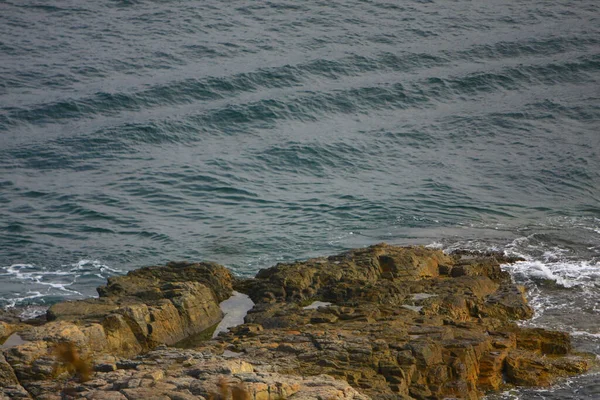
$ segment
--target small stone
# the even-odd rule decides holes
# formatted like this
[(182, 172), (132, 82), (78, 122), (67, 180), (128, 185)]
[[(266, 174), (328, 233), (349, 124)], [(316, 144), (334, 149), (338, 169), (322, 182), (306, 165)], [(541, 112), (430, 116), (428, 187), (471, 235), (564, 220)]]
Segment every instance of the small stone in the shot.
[(119, 369), (136, 369), (140, 364), (141, 366), (142, 362), (129, 360), (121, 360), (123, 361), (118, 361), (115, 366)]
[(91, 392), (85, 396), (86, 399), (91, 400), (126, 400), (128, 399), (124, 395), (119, 392), (111, 391), (100, 391), (99, 390)]
[(155, 370), (145, 374), (143, 377), (154, 381), (158, 381), (163, 379), (165, 375), (163, 371), (161, 370)]
[(184, 392), (166, 392), (165, 394), (172, 400), (205, 400), (205, 398), (201, 396), (196, 396), (192, 394), (188, 391)]
[(135, 389), (125, 389), (121, 390), (121, 394), (122, 392), (128, 400), (150, 400), (148, 399), (157, 400), (171, 400), (170, 397), (162, 393), (157, 393), (157, 391), (152, 388), (137, 388)]
[(102, 379), (93, 379), (95, 380), (90, 380), (83, 383), (83, 386), (87, 387), (96, 388), (97, 388), (103, 387), (109, 384), (108, 383), (106, 380)]
[(100, 372), (111, 372), (116, 370), (117, 369), (117, 365), (113, 363), (107, 363), (103, 364), (98, 364), (94, 366), (95, 371)]

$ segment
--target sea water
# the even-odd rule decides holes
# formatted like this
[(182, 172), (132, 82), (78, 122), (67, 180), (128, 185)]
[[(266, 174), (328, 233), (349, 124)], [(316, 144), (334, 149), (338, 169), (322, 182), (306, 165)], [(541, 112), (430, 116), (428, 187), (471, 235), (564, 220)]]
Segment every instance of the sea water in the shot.
[[(572, 332), (577, 350), (600, 353), (600, 4), (595, 1), (302, 1), (150, 1), (0, 0), (0, 306), (21, 308), (32, 317), (55, 301), (92, 296), (107, 277), (139, 267), (174, 260), (215, 260), (244, 277), (278, 262), (330, 254), (383, 241), (396, 244), (421, 244), (450, 250), (460, 248), (500, 251), (521, 256), (526, 260), (507, 267), (517, 282), (526, 285), (537, 314), (527, 324)], [(545, 399), (600, 398), (600, 377), (591, 374), (543, 391), (521, 391), (503, 394), (504, 398)]]

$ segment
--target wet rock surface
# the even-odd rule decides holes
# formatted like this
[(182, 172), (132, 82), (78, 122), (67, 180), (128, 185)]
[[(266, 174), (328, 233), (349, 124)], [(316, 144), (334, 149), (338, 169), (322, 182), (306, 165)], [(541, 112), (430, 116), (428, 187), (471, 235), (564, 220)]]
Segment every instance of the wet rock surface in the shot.
[[(224, 398), (243, 399), (392, 399), (481, 398), (486, 391), (498, 391), (511, 385), (548, 386), (562, 377), (585, 372), (593, 361), (585, 355), (572, 354), (569, 335), (565, 333), (519, 327), (515, 321), (533, 316), (523, 288), (514, 285), (499, 263), (516, 261), (496, 254), (476, 254), (463, 252), (452, 255), (421, 247), (398, 247), (382, 244), (333, 256), (283, 264), (260, 271), (254, 279), (235, 280), (226, 268), (212, 263), (171, 263), (164, 267), (144, 268), (111, 280), (99, 290), (100, 298), (56, 304), (48, 312), (49, 323), (39, 326), (18, 329), (27, 343), (4, 349), (0, 362), (0, 391), (5, 398), (170, 399)], [(246, 316), (245, 323), (220, 334), (216, 339), (195, 343), (193, 350), (168, 347), (214, 326), (223, 316), (217, 304), (230, 296), (233, 288), (250, 296), (256, 304)]]

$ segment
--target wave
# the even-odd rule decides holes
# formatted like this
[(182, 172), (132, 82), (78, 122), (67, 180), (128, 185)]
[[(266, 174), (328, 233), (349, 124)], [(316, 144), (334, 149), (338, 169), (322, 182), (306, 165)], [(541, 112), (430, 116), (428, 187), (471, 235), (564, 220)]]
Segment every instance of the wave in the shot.
[(521, 261), (506, 267), (518, 276), (536, 281), (552, 281), (564, 288), (571, 288), (580, 287), (595, 288), (600, 287), (600, 262), (586, 261), (559, 261), (553, 262), (532, 260), (530, 261)]
[[(466, 240), (455, 240), (447, 239), (430, 244), (433, 247), (442, 248), (449, 252), (455, 249), (470, 249), (478, 251), (495, 251), (522, 258), (524, 260), (501, 266), (509, 272), (517, 283), (527, 287), (527, 298), (536, 312), (532, 320), (519, 322), (525, 325), (567, 331), (575, 335), (595, 340), (599, 337), (598, 324), (598, 304), (600, 304), (600, 253), (598, 225), (599, 219), (592, 217), (554, 217), (530, 226), (519, 226), (515, 228), (496, 226), (495, 230), (501, 229), (517, 233), (529, 233), (515, 239), (499, 240), (487, 239), (480, 233), (478, 239)], [(488, 229), (483, 226), (476, 228), (476, 232), (483, 228)]]
[[(80, 98), (62, 99), (53, 103), (33, 104), (26, 107), (3, 107), (0, 116), (0, 128), (5, 130), (23, 123), (38, 124), (58, 123), (67, 120), (92, 118), (96, 116), (115, 117), (127, 112), (140, 112), (159, 107), (174, 107), (194, 104), (207, 106), (217, 100), (232, 99), (241, 95), (278, 89), (295, 89), (315, 94), (289, 99), (266, 98), (241, 105), (233, 105), (213, 111), (213, 116), (205, 117), (206, 122), (229, 121), (233, 123), (246, 123), (255, 118), (268, 120), (284, 113), (289, 118), (314, 118), (326, 112), (333, 113), (351, 113), (362, 112), (361, 108), (374, 109), (378, 107), (402, 108), (416, 106), (423, 102), (449, 100), (457, 96), (473, 95), (499, 90), (515, 90), (534, 85), (550, 85), (562, 83), (583, 83), (593, 81), (587, 73), (600, 71), (600, 57), (596, 55), (587, 55), (539, 65), (534, 64), (522, 64), (512, 67), (505, 67), (498, 71), (473, 72), (455, 76), (436, 76), (429, 72), (427, 78), (400, 83), (394, 72), (408, 73), (414, 70), (428, 70), (451, 63), (451, 59), (424, 53), (396, 53), (382, 52), (376, 58), (354, 55), (337, 60), (319, 59), (301, 64), (259, 69), (255, 71), (220, 77), (216, 76), (201, 79), (191, 78), (152, 86), (148, 88), (126, 92), (99, 92)], [(357, 79), (374, 72), (384, 74), (391, 79), (373, 86), (356, 85)], [(343, 79), (349, 80), (350, 89), (329, 91), (323, 90)], [(315, 80), (327, 79), (328, 86), (320, 82), (319, 90), (315, 92)]]
[(97, 260), (82, 259), (75, 263), (58, 267), (47, 267), (30, 264), (14, 264), (4, 267), (0, 267), (0, 277), (5, 282), (13, 287), (0, 298), (0, 306), (8, 307), (23, 306), (38, 304), (50, 304), (65, 298), (79, 298), (91, 296), (89, 284), (102, 284), (110, 276), (123, 273), (124, 271), (109, 266)]

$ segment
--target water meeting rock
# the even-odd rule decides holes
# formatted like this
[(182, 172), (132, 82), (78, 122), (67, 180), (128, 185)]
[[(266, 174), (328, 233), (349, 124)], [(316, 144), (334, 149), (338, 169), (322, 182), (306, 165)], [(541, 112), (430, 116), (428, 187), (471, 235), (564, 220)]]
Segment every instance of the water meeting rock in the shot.
[[(569, 334), (518, 326), (515, 321), (532, 317), (533, 311), (527, 302), (524, 288), (514, 285), (509, 274), (501, 269), (501, 263), (515, 261), (498, 254), (457, 253), (452, 255), (422, 247), (398, 247), (381, 244), (332, 256), (281, 264), (261, 271), (252, 279), (235, 279), (227, 269), (214, 263), (171, 263), (163, 267), (144, 268), (113, 279), (99, 289), (100, 298), (60, 303), (48, 309), (48, 323), (21, 331), (26, 344), (4, 350), (6, 379), (38, 398), (57, 398), (54, 379), (62, 380), (63, 395), (79, 398), (149, 398), (150, 393), (164, 399), (220, 397), (242, 396), (255, 399), (284, 398), (307, 399), (328, 398), (425, 399), (448, 398), (480, 399), (486, 391), (498, 391), (511, 385), (548, 386), (559, 378), (587, 371), (593, 361), (590, 357), (572, 353)], [(208, 329), (222, 318), (218, 304), (230, 296), (233, 288), (250, 296), (256, 304), (245, 317), (245, 323), (204, 342), (194, 341), (194, 349), (168, 347)], [(68, 368), (69, 360), (61, 360), (53, 349), (61, 342), (73, 343), (77, 358), (90, 362), (95, 372), (83, 383), (78, 368)]]

